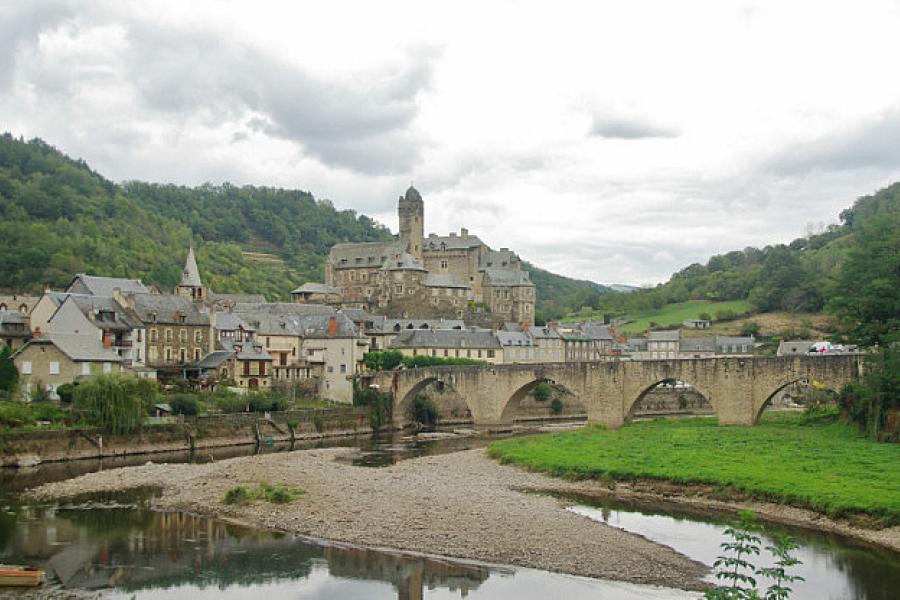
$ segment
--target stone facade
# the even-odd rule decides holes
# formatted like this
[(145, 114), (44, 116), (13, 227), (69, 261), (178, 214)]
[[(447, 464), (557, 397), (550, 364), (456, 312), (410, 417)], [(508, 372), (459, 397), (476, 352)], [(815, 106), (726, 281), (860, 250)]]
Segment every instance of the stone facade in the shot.
[(374, 313), (399, 318), (419, 319), (446, 318), (487, 321), (496, 325), (509, 321), (529, 325), (533, 324), (536, 298), (534, 286), (516, 254), (505, 248), (495, 251), (465, 229), (447, 236), (424, 235), (424, 203), (418, 191), (411, 187), (398, 201), (399, 235), (392, 241), (336, 245), (331, 249), (325, 268), (325, 284), (340, 291), (343, 306), (368, 310)]
[(69, 334), (48, 334), (28, 342), (13, 357), (13, 361), (20, 375), (20, 390), (24, 399), (28, 399), (35, 386), (44, 384), (52, 397), (56, 397), (56, 391), (60, 385), (73, 382), (97, 374), (122, 372), (122, 359), (111, 349), (105, 348), (96, 340), (83, 335)]

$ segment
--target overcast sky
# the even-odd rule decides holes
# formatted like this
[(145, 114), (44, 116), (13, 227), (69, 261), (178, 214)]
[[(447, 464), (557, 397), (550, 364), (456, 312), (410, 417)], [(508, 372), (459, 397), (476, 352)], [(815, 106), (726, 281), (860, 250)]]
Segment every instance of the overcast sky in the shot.
[(299, 188), (376, 218), (396, 231), (396, 199), (413, 180), (426, 202), (426, 232), (446, 233), (464, 226), (494, 247), (509, 247), (536, 264), (562, 274), (604, 282), (645, 284), (666, 280), (673, 271), (723, 251), (790, 240), (831, 221), (855, 199), (900, 178), (900, 2), (582, 2), (231, 2), (22, 2), (0, 3), (0, 128), (28, 137), (40, 137), (116, 181), (134, 179), (195, 185), (209, 181)]

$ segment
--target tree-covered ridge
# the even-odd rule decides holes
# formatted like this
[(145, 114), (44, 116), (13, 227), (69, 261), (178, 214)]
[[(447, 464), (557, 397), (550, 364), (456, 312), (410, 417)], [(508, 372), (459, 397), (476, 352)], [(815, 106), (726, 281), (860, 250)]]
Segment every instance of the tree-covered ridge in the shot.
[[(796, 239), (790, 243), (756, 248), (751, 247), (714, 256), (705, 264), (693, 264), (674, 274), (666, 283), (628, 295), (614, 294), (601, 297), (594, 308), (615, 313), (641, 312), (692, 299), (721, 300), (749, 300), (755, 311), (817, 312), (828, 308), (843, 318), (849, 315), (837, 305), (848, 306), (841, 298), (853, 297), (860, 301), (858, 293), (865, 282), (877, 282), (881, 291), (900, 287), (900, 264), (897, 257), (900, 252), (900, 183), (896, 183), (872, 195), (859, 198), (853, 206), (840, 214), (841, 223), (829, 226), (824, 232)], [(889, 311), (896, 305), (885, 299), (878, 308), (882, 312)], [(881, 264), (883, 272), (874, 272), (875, 264)], [(876, 254), (878, 260), (865, 260)]]
[[(353, 211), (337, 211), (329, 201), (317, 201), (307, 192), (268, 188), (203, 185), (197, 188), (131, 182), (117, 186), (91, 170), (83, 161), (72, 160), (39, 139), (26, 142), (6, 134), (0, 137), (0, 251), (4, 258), (0, 267), (0, 286), (21, 292), (38, 292), (47, 287), (63, 287), (77, 271), (109, 276), (136, 277), (168, 291), (178, 282), (186, 249), (192, 243), (197, 245), (201, 274), (213, 289), (220, 292), (262, 293), (271, 298), (286, 298), (290, 289), (305, 281), (321, 281), (324, 256), (331, 244), (343, 241), (363, 241), (389, 238), (388, 229)], [(262, 254), (245, 254), (248, 249)]]
[[(202, 278), (214, 291), (226, 293), (261, 293), (272, 299), (287, 299), (289, 290), (307, 281), (322, 281), (324, 261), (330, 247), (339, 242), (360, 242), (390, 239), (390, 230), (368, 217), (351, 210), (338, 210), (327, 200), (317, 200), (309, 192), (276, 188), (209, 184), (193, 187), (131, 181), (118, 185), (91, 170), (84, 161), (71, 159), (38, 138), (27, 142), (7, 134), (0, 137), (0, 252), (4, 258), (0, 267), (0, 288), (18, 292), (39, 292), (48, 287), (63, 288), (75, 273), (139, 278), (168, 292), (178, 283), (187, 247), (194, 243)], [(525, 265), (537, 287), (539, 314), (558, 316), (585, 305), (605, 288), (594, 283), (567, 278)]]

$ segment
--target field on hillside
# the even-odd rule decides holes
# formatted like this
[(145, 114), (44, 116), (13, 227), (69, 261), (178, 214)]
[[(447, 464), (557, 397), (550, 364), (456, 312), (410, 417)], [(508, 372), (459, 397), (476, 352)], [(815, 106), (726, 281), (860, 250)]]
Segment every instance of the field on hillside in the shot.
[(718, 311), (730, 311), (737, 314), (749, 312), (752, 306), (745, 300), (739, 300), (720, 302), (715, 302), (704, 300), (692, 300), (684, 302), (666, 305), (660, 309), (628, 315), (634, 321), (619, 328), (624, 334), (634, 334), (643, 332), (649, 329), (652, 322), (661, 327), (680, 325), (685, 319), (698, 319), (701, 313), (707, 313), (714, 318)]
[(900, 445), (875, 442), (865, 437), (853, 426), (834, 420), (811, 420), (796, 414), (772, 414), (765, 416), (758, 426), (719, 426), (716, 419), (702, 418), (637, 422), (612, 432), (598, 426), (590, 426), (574, 432), (513, 438), (496, 442), (489, 447), (489, 454), (495, 458), (559, 476), (623, 479), (647, 478), (686, 483), (710, 484), (736, 490), (757, 498), (810, 508), (828, 514), (866, 513), (878, 517), (888, 524), (900, 524)]
[(725, 322), (715, 323), (707, 330), (684, 330), (690, 335), (738, 335), (746, 322), (752, 321), (758, 324), (760, 328), (759, 336), (779, 336), (796, 337), (812, 339), (822, 339), (835, 330), (836, 324), (834, 317), (820, 313), (771, 312), (754, 314), (747, 317)]

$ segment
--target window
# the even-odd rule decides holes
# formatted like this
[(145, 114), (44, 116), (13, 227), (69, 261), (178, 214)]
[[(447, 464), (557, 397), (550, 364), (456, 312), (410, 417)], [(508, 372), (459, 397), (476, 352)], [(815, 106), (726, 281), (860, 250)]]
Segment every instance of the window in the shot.
[(200, 349), (195, 349), (194, 352), (194, 359), (195, 361), (199, 361), (201, 357), (201, 353)]
[(441, 260), (440, 267), (445, 270), (448, 268), (448, 261), (446, 260)]
[(81, 364), (81, 374), (84, 376), (89, 376), (91, 373), (91, 364), (87, 362), (85, 362)]
[(181, 329), (179, 332), (179, 339), (181, 343), (186, 343), (188, 339), (188, 333), (186, 329)]
[(250, 363), (249, 361), (245, 361), (244, 363), (243, 361), (243, 375), (248, 376), (251, 374), (250, 369)]
[(488, 350), (487, 353), (487, 358), (494, 358), (495, 354), (494, 350)]
[(168, 346), (165, 350), (165, 358), (166, 362), (171, 362), (172, 360), (172, 349)]
[(165, 341), (168, 342), (172, 342), (173, 338), (173, 332), (171, 328), (167, 328), (165, 331)]
[(32, 372), (32, 363), (29, 361), (25, 361), (23, 362), (22, 363), (22, 374), (31, 374)]
[(403, 287), (401, 284), (397, 284), (396, 286), (395, 284), (395, 293), (398, 294), (402, 294), (403, 292)]
[(345, 372), (346, 374), (347, 367), (346, 369), (346, 364), (341, 364), (340, 367), (340, 373), (344, 374)]
[(60, 371), (60, 367), (59, 362), (55, 361), (51, 361), (50, 363), (49, 361), (49, 374), (52, 375), (58, 375)]
[(112, 369), (112, 363), (107, 362), (103, 362), (103, 373), (107, 374), (111, 373)]
[(158, 340), (158, 332), (156, 328), (152, 328), (150, 331), (150, 342), (157, 342)]
[(202, 331), (198, 330), (195, 333), (195, 343), (199, 344), (202, 343)]
[(179, 352), (179, 355), (180, 363), (185, 363), (186, 361), (186, 350), (182, 347)]
[(287, 353), (280, 353), (279, 356), (279, 366), (286, 366), (287, 364)]

